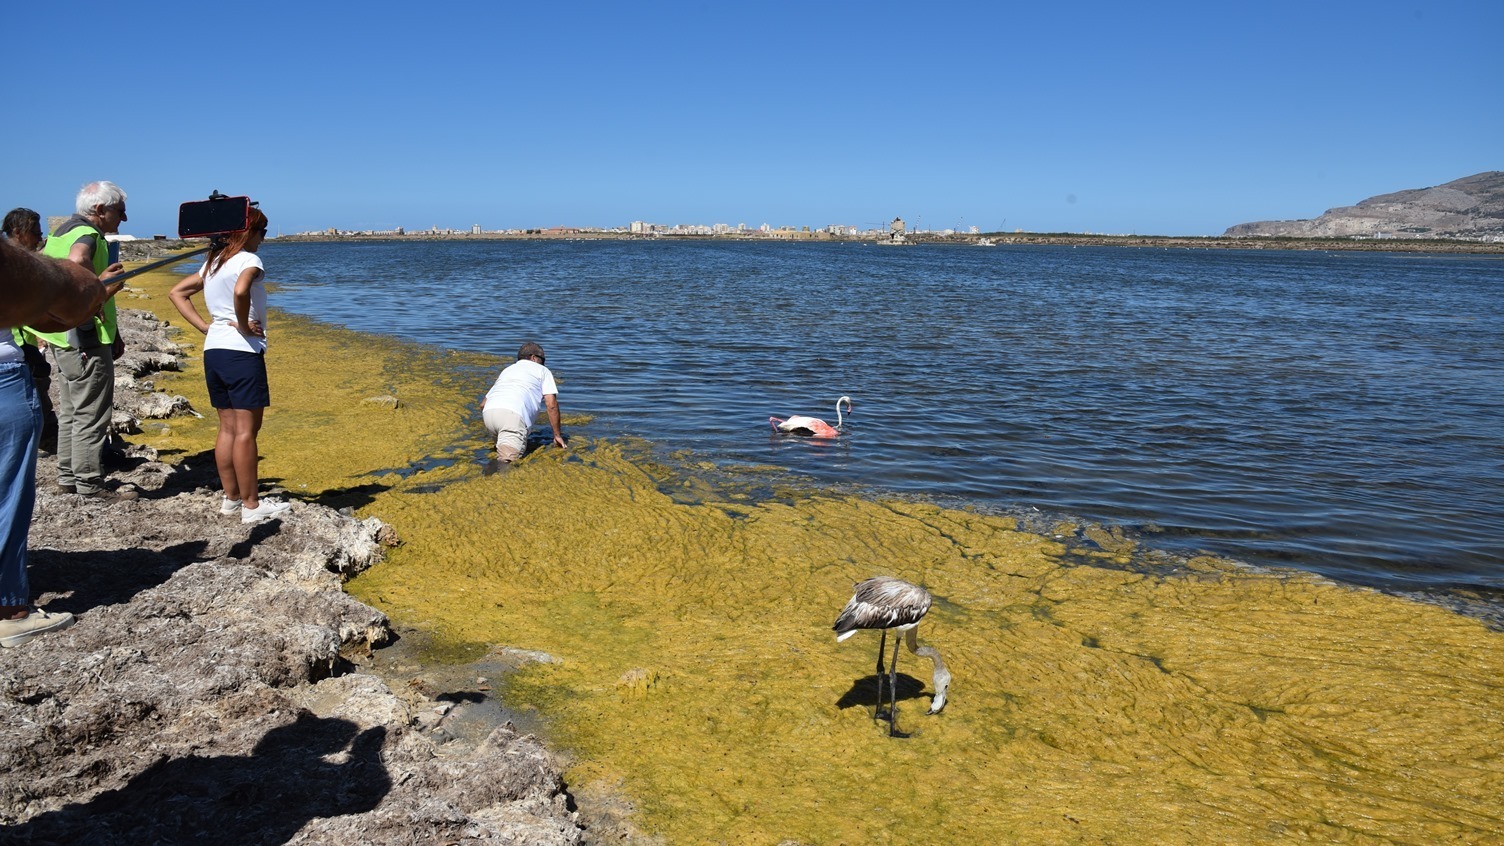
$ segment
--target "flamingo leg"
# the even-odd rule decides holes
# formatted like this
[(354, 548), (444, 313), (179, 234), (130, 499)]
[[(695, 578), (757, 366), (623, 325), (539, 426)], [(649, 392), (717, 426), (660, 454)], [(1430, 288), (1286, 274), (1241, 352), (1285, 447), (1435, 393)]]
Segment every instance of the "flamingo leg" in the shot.
[(890, 737), (904, 737), (899, 731), (896, 724), (897, 707), (896, 698), (896, 667), (899, 650), (898, 638), (895, 636), (895, 648), (892, 655), (889, 678), (890, 710), (889, 714), (890, 730)]
[(886, 648), (886, 629), (882, 629), (879, 652), (877, 658), (875, 676), (877, 680), (877, 703), (873, 719), (880, 719), (882, 714), (883, 694), (885, 678), (884, 673), (884, 663)]

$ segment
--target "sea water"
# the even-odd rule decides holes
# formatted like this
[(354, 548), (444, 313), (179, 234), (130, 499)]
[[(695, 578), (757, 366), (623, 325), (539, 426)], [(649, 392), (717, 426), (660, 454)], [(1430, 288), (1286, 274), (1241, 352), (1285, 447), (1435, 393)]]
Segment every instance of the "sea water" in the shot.
[[(1504, 427), (1504, 260), (1483, 256), (1125, 248), (911, 246), (878, 248), (857, 243), (449, 241), (267, 244), (263, 249), (274, 306), (356, 329), (496, 355), (501, 366), (525, 339), (544, 344), (565, 412), (589, 416), (576, 437), (642, 436), (668, 452), (723, 466), (774, 467), (833, 488), (884, 492), (1013, 513), (1039, 513), (1124, 527), (1150, 546), (1184, 554), (1203, 550), (1256, 564), (1292, 566), (1359, 583), (1407, 589), (1504, 589)], [(840, 440), (825, 442), (774, 435), (767, 419), (805, 413), (836, 423), (835, 400), (846, 394), (855, 406)], [(471, 381), (482, 393), (495, 372), (476, 373)]]

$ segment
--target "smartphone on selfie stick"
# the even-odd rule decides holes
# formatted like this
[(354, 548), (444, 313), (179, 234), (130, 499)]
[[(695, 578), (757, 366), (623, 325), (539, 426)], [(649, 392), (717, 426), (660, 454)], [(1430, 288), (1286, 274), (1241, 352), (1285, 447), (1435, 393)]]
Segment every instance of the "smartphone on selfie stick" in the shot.
[(249, 225), (249, 211), (253, 204), (247, 196), (227, 197), (215, 190), (207, 200), (182, 203), (179, 212), (179, 238), (186, 238), (224, 236), (245, 231)]
[(185, 253), (178, 253), (112, 278), (111, 282), (123, 280), (169, 264), (180, 262), (191, 256), (209, 251), (215, 239), (245, 231), (249, 226), (249, 212), (254, 203), (246, 196), (228, 197), (215, 190), (207, 200), (187, 202), (180, 205), (178, 230), (180, 239), (210, 237), (210, 245), (198, 248)]

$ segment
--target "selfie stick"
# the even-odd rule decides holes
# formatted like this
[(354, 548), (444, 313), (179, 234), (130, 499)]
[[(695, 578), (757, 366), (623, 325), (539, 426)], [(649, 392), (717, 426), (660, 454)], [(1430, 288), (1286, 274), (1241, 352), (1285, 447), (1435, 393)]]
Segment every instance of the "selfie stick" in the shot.
[(192, 256), (207, 252), (213, 245), (197, 248), (189, 252), (176, 254), (110, 278), (106, 281), (112, 283), (125, 280), (130, 278), (167, 265), (182, 261)]

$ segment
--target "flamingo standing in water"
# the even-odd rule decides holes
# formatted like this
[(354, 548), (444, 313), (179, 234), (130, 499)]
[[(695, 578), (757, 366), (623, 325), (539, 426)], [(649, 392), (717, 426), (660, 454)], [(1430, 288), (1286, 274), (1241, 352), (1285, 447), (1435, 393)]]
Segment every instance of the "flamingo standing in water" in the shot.
[[(936, 714), (944, 708), (951, 676), (938, 650), (930, 646), (919, 646), (915, 629), (932, 605), (932, 597), (925, 589), (894, 577), (874, 577), (856, 584), (852, 596), (832, 626), (840, 643), (862, 629), (880, 629), (882, 634), (876, 668), (878, 684), (878, 716), (882, 709), (884, 682), (884, 658), (887, 630), (902, 632), (905, 644), (911, 653), (932, 659), (934, 693), (928, 714)], [(890, 737), (903, 737), (896, 725), (896, 664), (899, 650), (898, 635), (895, 642), (887, 678), (887, 686), (890, 703), (889, 716)]]
[(800, 415), (796, 415), (786, 419), (774, 417), (769, 418), (770, 424), (776, 432), (818, 438), (837, 438), (841, 433), (843, 419), (841, 405), (845, 404), (847, 413), (851, 412), (851, 399), (847, 396), (842, 396), (836, 401), (837, 423), (833, 426), (818, 418)]

